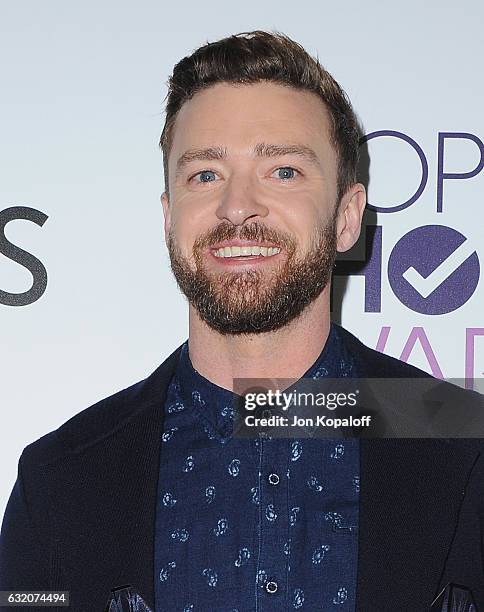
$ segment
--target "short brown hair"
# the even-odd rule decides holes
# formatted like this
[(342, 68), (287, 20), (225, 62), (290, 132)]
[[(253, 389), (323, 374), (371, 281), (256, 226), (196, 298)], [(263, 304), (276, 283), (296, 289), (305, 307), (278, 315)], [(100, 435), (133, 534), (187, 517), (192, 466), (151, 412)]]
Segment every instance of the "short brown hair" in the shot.
[(166, 107), (166, 118), (160, 141), (163, 157), (165, 180), (165, 189), (168, 194), (168, 157), (172, 143), (175, 120), (181, 107), (198, 92), (217, 83), (251, 84), (261, 81), (269, 81), (315, 93), (324, 103), (329, 112), (331, 120), (331, 139), (338, 156), (338, 202), (349, 187), (355, 183), (359, 149), (359, 137), (357, 120), (348, 97), (331, 75), (299, 44), (280, 32), (258, 31), (239, 33), (201, 47), (177, 63), (169, 80)]

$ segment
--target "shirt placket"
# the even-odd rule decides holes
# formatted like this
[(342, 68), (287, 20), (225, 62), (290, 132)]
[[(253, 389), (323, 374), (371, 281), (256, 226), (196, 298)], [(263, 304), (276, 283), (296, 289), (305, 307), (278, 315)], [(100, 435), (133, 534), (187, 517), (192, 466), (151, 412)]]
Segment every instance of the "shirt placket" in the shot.
[(259, 454), (258, 487), (259, 493), (258, 542), (258, 552), (256, 570), (256, 612), (280, 612), (284, 609), (287, 598), (287, 571), (288, 559), (285, 549), (287, 545), (288, 529), (288, 491), (289, 481), (287, 475), (287, 463), (288, 459), (287, 440), (281, 439), (268, 439), (260, 438), (257, 443)]

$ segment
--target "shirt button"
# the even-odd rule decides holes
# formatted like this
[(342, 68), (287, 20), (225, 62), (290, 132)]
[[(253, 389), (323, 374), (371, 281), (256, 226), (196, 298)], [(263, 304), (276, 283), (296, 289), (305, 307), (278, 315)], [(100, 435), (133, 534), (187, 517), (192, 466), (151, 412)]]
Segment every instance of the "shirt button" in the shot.
[(268, 481), (271, 485), (275, 485), (279, 484), (280, 480), (280, 479), (279, 475), (275, 473), (271, 473), (268, 477)]
[(276, 593), (278, 589), (278, 585), (276, 581), (272, 580), (266, 583), (265, 588), (267, 593), (272, 594)]

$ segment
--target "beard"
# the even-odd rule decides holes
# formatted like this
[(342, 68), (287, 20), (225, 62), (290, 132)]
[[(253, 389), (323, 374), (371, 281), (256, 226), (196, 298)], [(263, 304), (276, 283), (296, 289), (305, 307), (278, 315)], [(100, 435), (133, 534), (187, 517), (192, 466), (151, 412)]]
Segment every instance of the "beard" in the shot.
[[(205, 323), (220, 334), (250, 334), (274, 331), (286, 325), (295, 319), (319, 296), (330, 280), (336, 254), (336, 213), (329, 223), (316, 229), (307, 254), (300, 258), (296, 257), (297, 243), (291, 235), (268, 228), (256, 222), (238, 227), (228, 223), (223, 223), (197, 239), (193, 247), (194, 271), (190, 262), (182, 253), (173, 234), (169, 234), (167, 242), (172, 270), (180, 289)], [(202, 255), (210, 245), (235, 238), (252, 241), (269, 242), (284, 250), (286, 257), (283, 263), (269, 271), (256, 268), (240, 271), (211, 272), (206, 269)]]

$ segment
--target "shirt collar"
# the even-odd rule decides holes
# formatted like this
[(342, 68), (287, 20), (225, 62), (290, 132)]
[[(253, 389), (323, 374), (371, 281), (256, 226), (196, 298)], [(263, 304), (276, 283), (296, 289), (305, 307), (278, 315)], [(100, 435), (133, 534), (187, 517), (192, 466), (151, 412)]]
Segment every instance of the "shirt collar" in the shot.
[[(194, 409), (200, 418), (211, 426), (213, 436), (223, 443), (232, 437), (232, 421), (233, 417), (234, 393), (217, 385), (206, 378), (195, 369), (190, 359), (187, 340), (182, 346), (179, 361), (176, 372), (181, 398), (186, 407)], [(327, 340), (318, 357), (301, 378), (319, 378), (326, 377), (335, 378), (355, 376), (354, 364), (344, 344), (336, 324), (332, 323)]]

